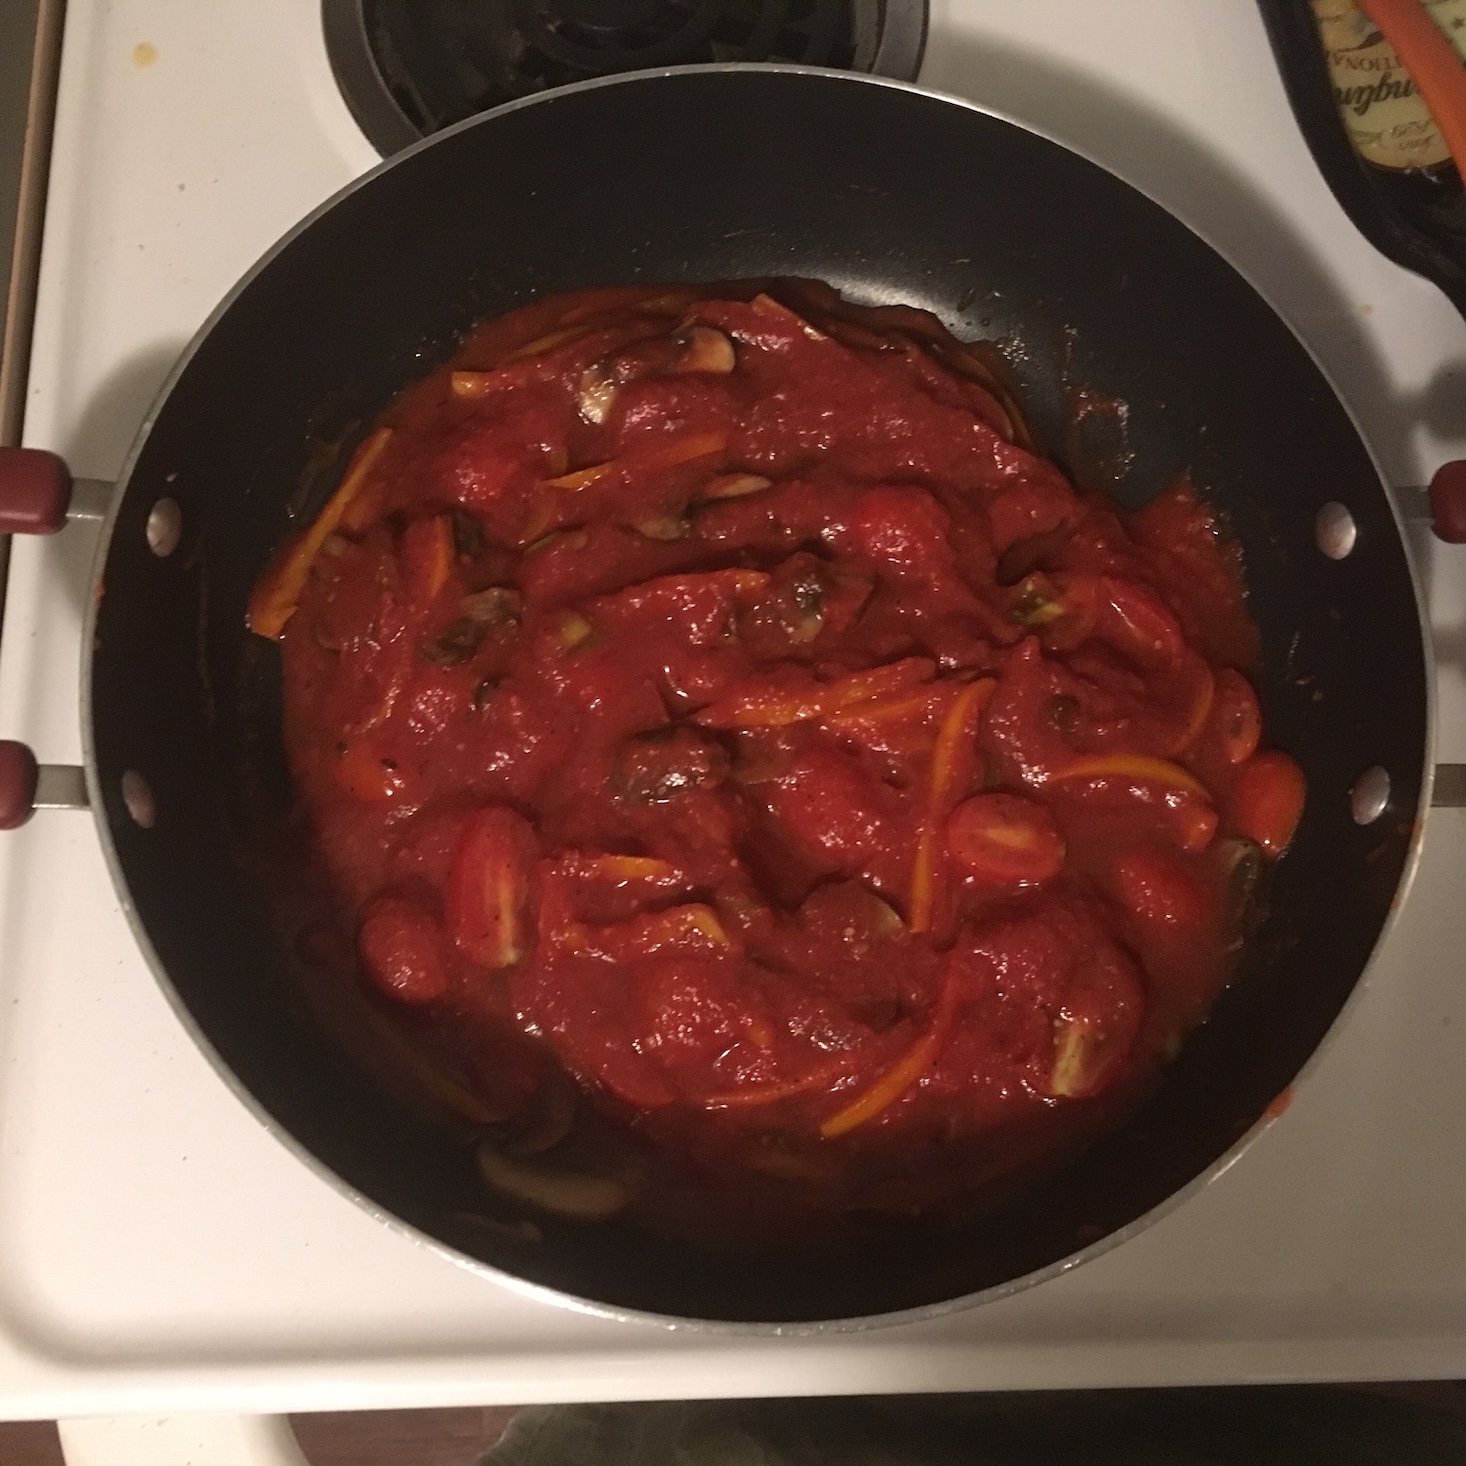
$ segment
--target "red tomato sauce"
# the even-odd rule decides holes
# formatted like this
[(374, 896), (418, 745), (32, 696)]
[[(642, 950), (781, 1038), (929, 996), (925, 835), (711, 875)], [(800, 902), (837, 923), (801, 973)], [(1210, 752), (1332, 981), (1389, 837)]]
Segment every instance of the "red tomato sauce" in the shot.
[(1135, 516), (1076, 492), (1033, 440), (991, 359), (913, 309), (855, 310), (823, 286), (767, 281), (760, 286), (586, 292), (545, 301), (479, 328), (451, 364), (411, 388), (386, 412), (315, 524), (282, 549), (254, 592), (250, 625), (282, 646), (286, 749), (309, 827), (314, 880), (325, 893), (311, 945), (369, 997), (371, 1040), (485, 1144), (490, 1185), (557, 1210), (535, 1187), (590, 1176), (601, 1188), (577, 1215), (631, 1214), (678, 1232), (745, 1242), (872, 1211), (905, 1215), (971, 1205), (1034, 1176), (1131, 1111), (1228, 978), (1250, 878), (1286, 849), (1302, 808), (1303, 778), (1288, 756), (1264, 747), (1239, 559), (1192, 488), (1178, 483)]

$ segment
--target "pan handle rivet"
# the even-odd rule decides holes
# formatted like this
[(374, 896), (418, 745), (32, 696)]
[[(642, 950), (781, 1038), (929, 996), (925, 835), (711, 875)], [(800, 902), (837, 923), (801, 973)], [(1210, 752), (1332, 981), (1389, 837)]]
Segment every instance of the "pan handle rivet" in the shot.
[(1351, 513), (1345, 505), (1336, 501), (1330, 501), (1321, 506), (1315, 518), (1315, 534), (1318, 547), (1328, 558), (1341, 561), (1353, 551), (1357, 537), (1357, 526)]
[(156, 819), (156, 808), (153, 793), (146, 779), (135, 770), (129, 769), (123, 773), (121, 780), (121, 790), (124, 803), (134, 822), (143, 829), (152, 829)]
[(1363, 826), (1374, 823), (1384, 812), (1389, 802), (1391, 787), (1390, 775), (1383, 767), (1376, 765), (1364, 771), (1354, 785), (1350, 794), (1351, 813), (1356, 823)]
[(158, 499), (153, 506), (146, 521), (145, 534), (150, 549), (158, 558), (164, 558), (172, 554), (179, 544), (182, 530), (182, 518), (180, 506), (172, 497), (165, 496)]

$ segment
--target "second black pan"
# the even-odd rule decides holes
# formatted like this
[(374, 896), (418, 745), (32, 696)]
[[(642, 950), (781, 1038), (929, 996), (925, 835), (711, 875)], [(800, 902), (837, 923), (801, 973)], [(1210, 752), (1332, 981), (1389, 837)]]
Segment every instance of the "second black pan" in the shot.
[[(138, 440), (101, 554), (91, 664), (83, 679), (93, 805), (140, 940), (197, 1037), (263, 1119), (374, 1209), (516, 1278), (612, 1311), (773, 1324), (870, 1319), (989, 1297), (1109, 1244), (1217, 1167), (1314, 1053), (1362, 974), (1410, 867), (1428, 760), (1428, 675), (1416, 592), (1392, 510), (1349, 417), (1302, 345), (1241, 277), (1183, 225), (1111, 174), (1042, 137), (970, 106), (866, 77), (711, 67), (567, 89), (460, 126), (382, 166), (309, 219), (251, 274), (196, 340)], [(1108, 462), (1118, 494), (1135, 504), (1187, 469), (1241, 537), (1263, 648), (1262, 693), (1271, 739), (1303, 764), (1311, 793), (1296, 846), (1278, 866), (1266, 919), (1240, 975), (1139, 1118), (1019, 1203), (959, 1232), (905, 1232), (857, 1251), (746, 1255), (675, 1246), (624, 1229), (545, 1225), (540, 1244), (456, 1228), (453, 1215), (480, 1205), (470, 1148), (401, 1111), (324, 1038), (291, 997), (283, 947), (251, 875), (270, 805), (283, 801), (273, 650), (244, 631), (245, 596), (273, 547), (321, 501), (357, 435), (399, 388), (443, 358), (470, 323), (548, 293), (591, 285), (796, 275), (823, 278), (860, 303), (908, 302), (931, 309), (958, 335), (1007, 342), (1037, 427), (1062, 458), (1071, 389), (1082, 386), (1128, 403), (1128, 449), (1068, 462), (1080, 475)], [(1330, 560), (1315, 544), (1315, 516), (1326, 501), (1343, 502), (1358, 528), (1353, 554)], [(1362, 827), (1350, 816), (1350, 788), (1373, 765), (1389, 772), (1392, 794), (1383, 818)], [(181, 508), (182, 542), (165, 557), (149, 548), (147, 520), (163, 496)]]

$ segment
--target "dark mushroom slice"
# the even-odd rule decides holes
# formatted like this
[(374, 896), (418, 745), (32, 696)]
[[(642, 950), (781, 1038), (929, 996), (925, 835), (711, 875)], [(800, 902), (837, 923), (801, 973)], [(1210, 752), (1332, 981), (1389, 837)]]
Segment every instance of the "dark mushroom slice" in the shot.
[(712, 734), (683, 725), (642, 734), (628, 741), (619, 754), (613, 776), (617, 793), (625, 800), (640, 803), (663, 803), (686, 791), (714, 788), (727, 778), (732, 763), (726, 749)]
[(459, 617), (437, 636), (428, 641), (420, 650), (421, 659), (438, 666), (447, 667), (460, 665), (474, 656), (490, 632), (506, 626), (517, 624), (521, 613), (521, 599), (517, 591), (506, 587), (490, 587), (483, 591), (464, 596), (459, 603)]

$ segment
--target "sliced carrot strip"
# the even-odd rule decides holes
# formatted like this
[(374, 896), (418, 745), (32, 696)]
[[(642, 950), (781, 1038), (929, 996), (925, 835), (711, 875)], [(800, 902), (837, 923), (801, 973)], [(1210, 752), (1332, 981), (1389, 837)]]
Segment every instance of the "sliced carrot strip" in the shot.
[(1082, 756), (1049, 777), (1054, 782), (1091, 778), (1120, 777), (1169, 785), (1209, 801), (1211, 797), (1205, 786), (1187, 770), (1175, 763), (1147, 755), (1111, 754)]
[(927, 810), (920, 833), (914, 862), (910, 908), (910, 929), (917, 934), (930, 930), (936, 899), (936, 867), (937, 835), (957, 783), (956, 777), (962, 742), (976, 717), (996, 686), (995, 679), (984, 678), (965, 686), (944, 719), (933, 752)]
[(902, 1096), (924, 1073), (938, 1054), (948, 1035), (954, 1019), (957, 1005), (957, 983), (954, 975), (949, 974), (927, 1031), (885, 1075), (855, 1100), (823, 1123), (820, 1128), (823, 1137), (833, 1139), (874, 1118)]
[(253, 633), (278, 640), (295, 610), (310, 571), (323, 543), (337, 528), (352, 500), (360, 493), (391, 438), (393, 430), (381, 427), (368, 437), (357, 450), (338, 488), (305, 533), (291, 543), (257, 584), (250, 598), (247, 621)]

